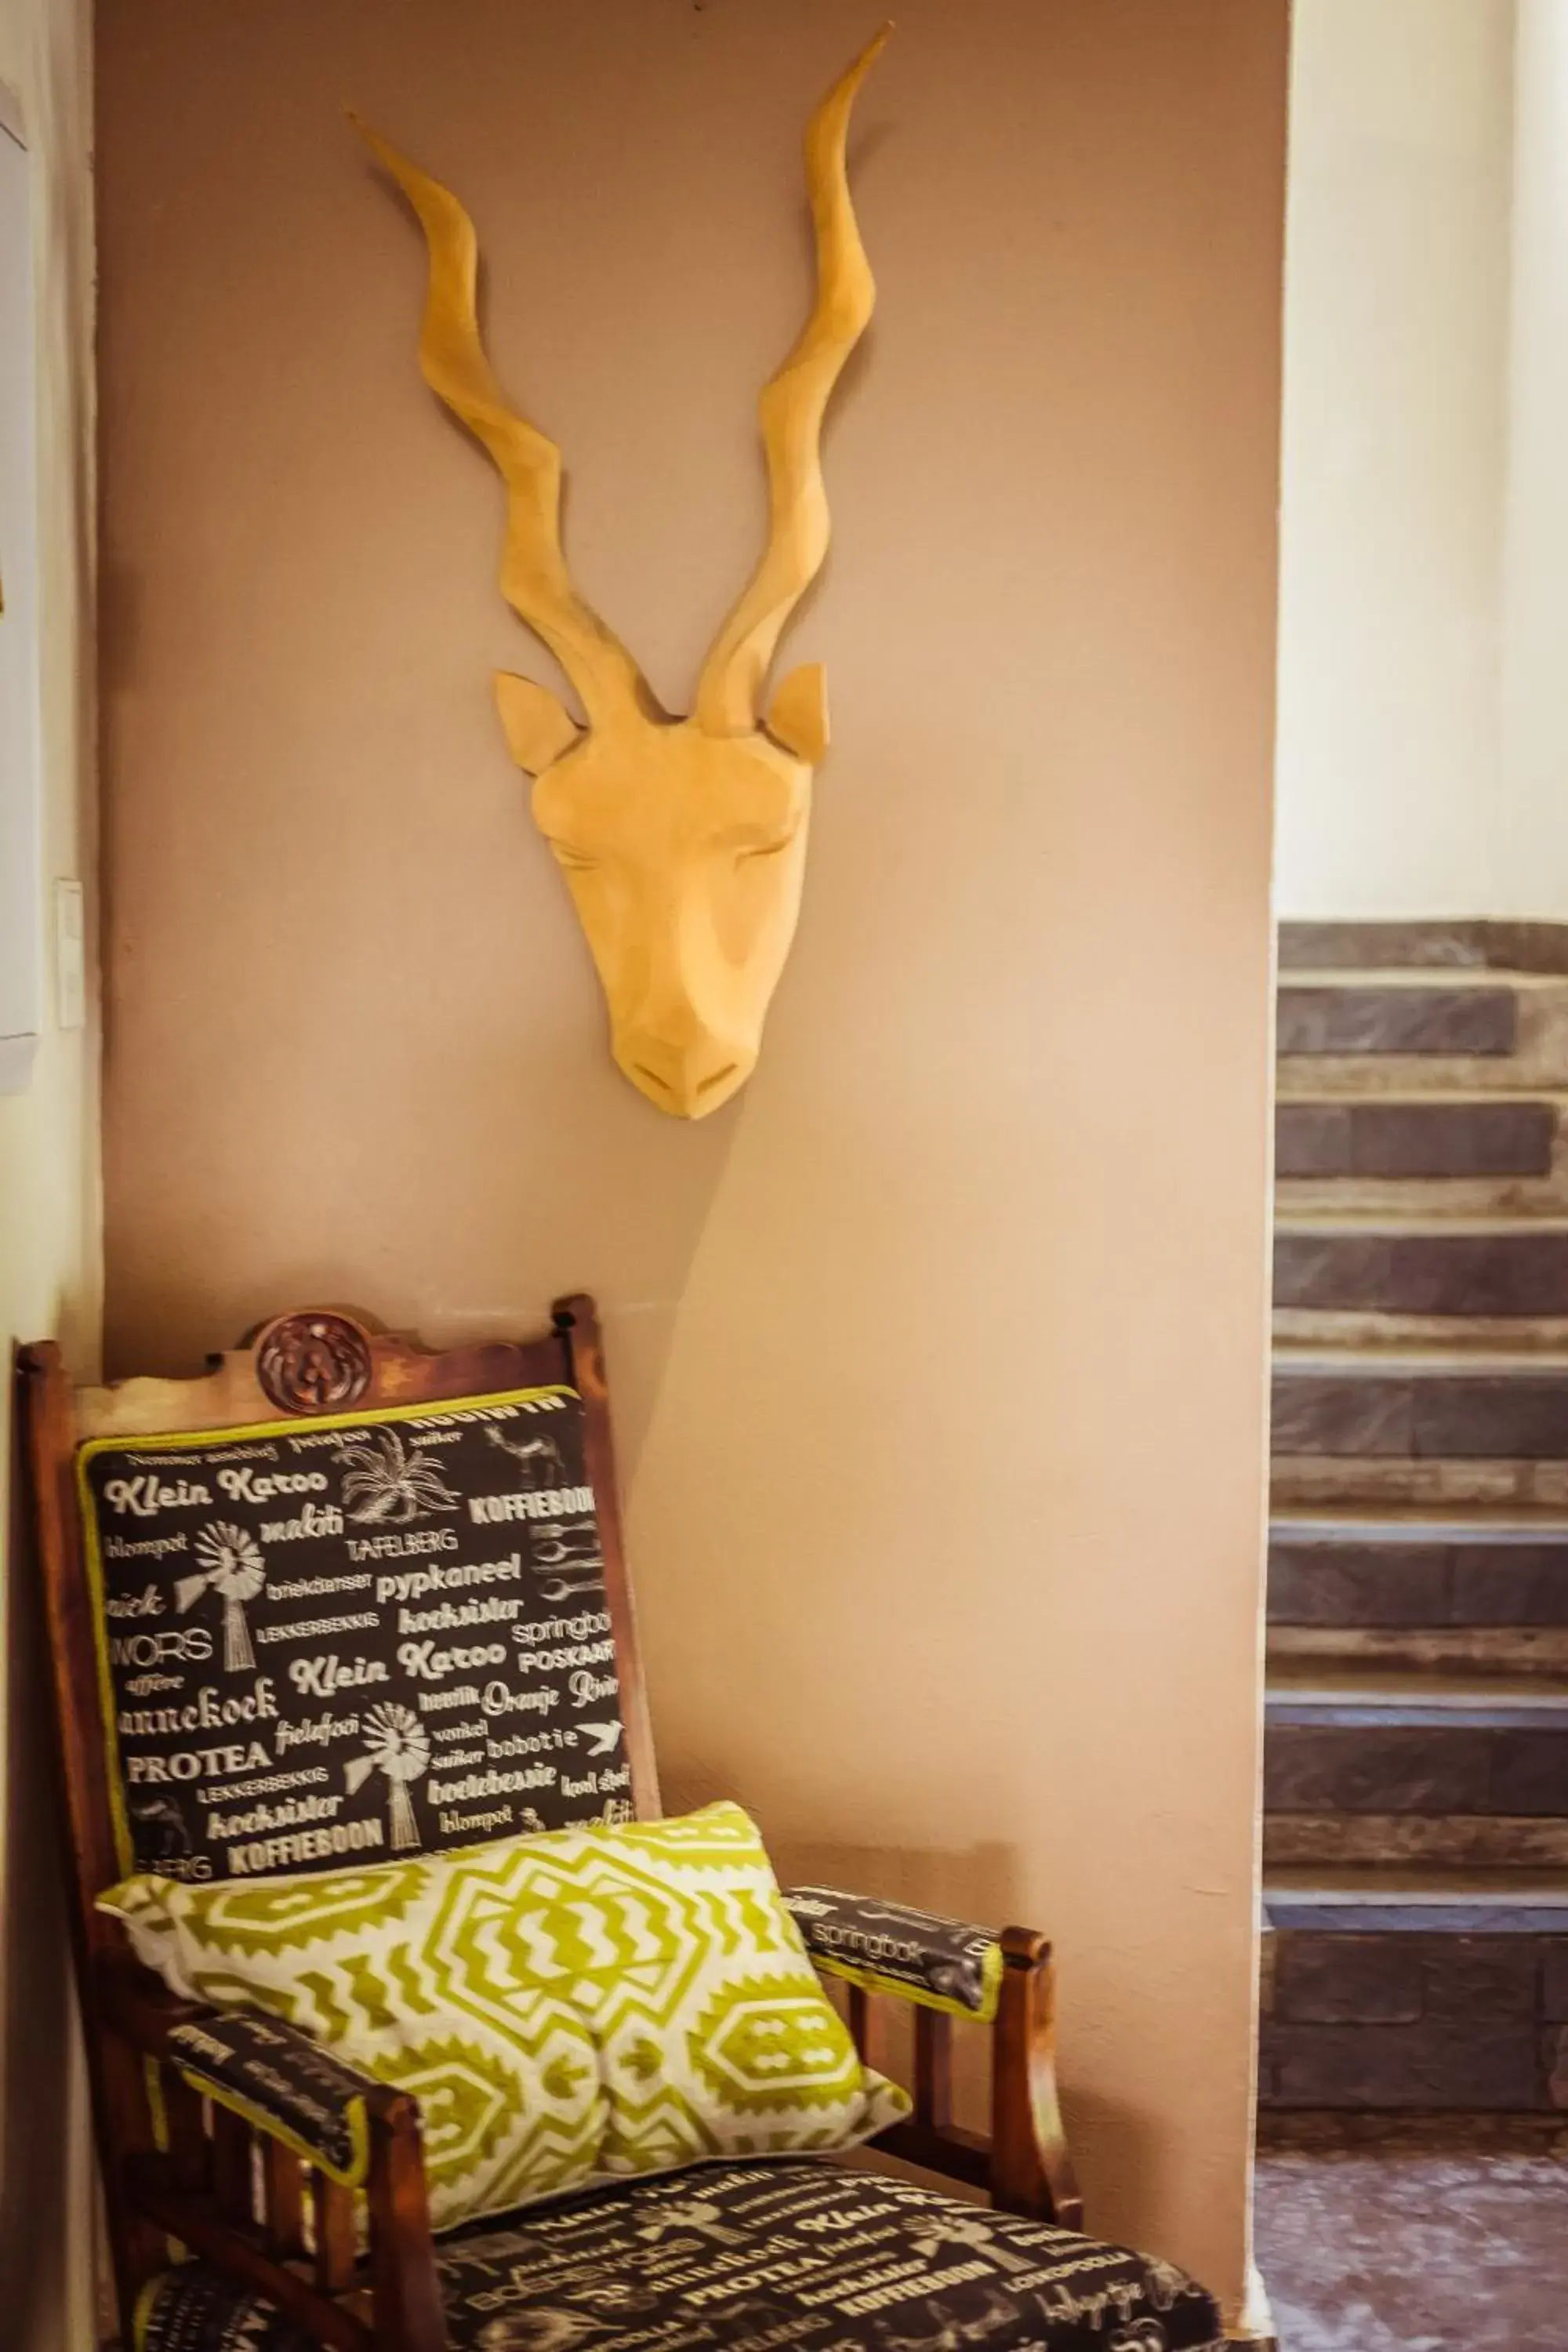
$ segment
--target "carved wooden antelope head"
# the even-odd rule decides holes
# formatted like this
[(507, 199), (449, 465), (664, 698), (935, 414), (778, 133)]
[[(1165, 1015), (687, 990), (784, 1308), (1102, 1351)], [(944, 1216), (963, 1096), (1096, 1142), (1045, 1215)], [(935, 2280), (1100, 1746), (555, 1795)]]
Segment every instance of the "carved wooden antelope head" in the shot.
[(799, 340), (759, 399), (769, 484), (770, 531), (762, 561), (706, 656), (690, 716), (678, 719), (662, 709), (630, 654), (573, 587), (560, 541), (560, 450), (506, 400), (488, 362), (476, 318), (476, 232), (458, 199), (359, 123), (371, 147), (409, 196), (428, 241), (429, 283), (418, 355), (426, 381), (486, 448), (507, 485), (508, 520), (500, 583), (506, 599), (558, 659), (583, 700), (585, 725), (539, 683), (500, 672), (494, 684), (511, 756), (533, 778), (532, 814), (563, 872), (605, 992), (616, 1065), (661, 1111), (699, 1118), (734, 1095), (756, 1065), (763, 1021), (797, 924), (813, 773), (828, 740), (824, 671), (814, 663), (789, 673), (761, 712), (761, 695), (784, 625), (825, 559), (830, 527), (818, 447), (826, 401), (873, 310), (874, 288), (850, 204), (844, 152), (854, 93), (888, 37), (885, 27), (825, 97), (807, 127), (805, 153), (818, 262), (816, 300)]

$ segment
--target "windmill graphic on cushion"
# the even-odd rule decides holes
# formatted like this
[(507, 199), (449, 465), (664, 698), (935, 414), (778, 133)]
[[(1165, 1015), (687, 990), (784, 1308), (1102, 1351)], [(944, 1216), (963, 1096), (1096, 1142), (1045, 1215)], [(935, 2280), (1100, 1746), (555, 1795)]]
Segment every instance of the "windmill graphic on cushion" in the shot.
[(253, 1536), (230, 1523), (213, 1523), (195, 1538), (194, 1550), (202, 1566), (198, 1572), (177, 1581), (174, 1591), (178, 1612), (184, 1612), (209, 1590), (216, 1591), (223, 1601), (224, 1667), (228, 1673), (254, 1670), (255, 1659), (242, 1604), (260, 1592), (266, 1578), (265, 1561)]
[(393, 1851), (419, 1849), (422, 1842), (409, 1791), (410, 1783), (426, 1773), (431, 1758), (427, 1733), (410, 1708), (393, 1701), (371, 1707), (365, 1714), (363, 1732), (366, 1754), (347, 1763), (343, 1769), (348, 1793), (356, 1794), (374, 1769), (383, 1772), (389, 1784), (389, 1819)]

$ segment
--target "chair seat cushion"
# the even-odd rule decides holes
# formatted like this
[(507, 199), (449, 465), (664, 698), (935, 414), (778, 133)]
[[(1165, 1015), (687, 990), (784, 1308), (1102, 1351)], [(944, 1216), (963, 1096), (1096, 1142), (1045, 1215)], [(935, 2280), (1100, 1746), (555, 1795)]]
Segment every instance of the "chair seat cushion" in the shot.
[[(451, 2352), (1222, 2352), (1221, 2320), (1213, 2298), (1172, 2265), (1034, 2221), (994, 2212), (902, 2180), (807, 2158), (714, 2165), (582, 2198), (447, 2238), (438, 2248)], [(138, 2352), (307, 2352), (299, 2331), (201, 2263), (173, 2272), (149, 2298)]]

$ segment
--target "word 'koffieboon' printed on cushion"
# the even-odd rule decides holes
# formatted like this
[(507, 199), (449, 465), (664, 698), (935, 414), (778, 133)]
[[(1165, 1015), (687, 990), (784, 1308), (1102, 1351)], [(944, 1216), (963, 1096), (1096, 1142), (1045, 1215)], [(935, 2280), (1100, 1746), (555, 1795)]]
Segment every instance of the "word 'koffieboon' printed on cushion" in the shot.
[(994, 1931), (945, 1918), (906, 1906), (830, 1888), (811, 1886), (786, 1890), (784, 1899), (814, 1958), (825, 1970), (874, 1990), (894, 1994), (920, 2004), (987, 2021), (995, 2016), (1004, 1958)]
[(277, 2020), (258, 2015), (220, 2014), (172, 2028), (168, 2039), (168, 2056), (197, 2088), (256, 2122), (337, 2180), (353, 2186), (363, 2182), (368, 2166), (367, 2094), (376, 2088), (375, 2079), (340, 2059), (304, 2034)]
[(780, 1895), (754, 1826), (738, 1806), (720, 1803), (680, 1820), (560, 1832), (374, 1868), (266, 1882), (196, 1885), (142, 1875), (100, 1898), (100, 1907), (124, 1921), (138, 1957), (178, 1993), (224, 2009), (260, 2007), (420, 2104), (434, 2224), (442, 2229), (598, 2180), (676, 2168), (721, 2154), (752, 2155), (854, 2146), (909, 2112), (907, 2095), (864, 2067), (821, 1987)]
[(123, 1865), (195, 1881), (336, 1868), (631, 1812), (614, 1644), (578, 1396), (561, 1387), (455, 1403), (81, 1447), (78, 1471), (97, 1621)]
[[(1022, 2218), (994, 2213), (917, 2185), (803, 2160), (715, 2167), (539, 2211), (521, 2225), (466, 2233), (437, 2250), (449, 2347), (456, 2352), (1223, 2352), (1221, 2316), (1210, 2295), (1173, 2265)], [(308, 2352), (307, 2340), (249, 2290), (196, 2264), (167, 2275), (149, 2295), (139, 2352)]]

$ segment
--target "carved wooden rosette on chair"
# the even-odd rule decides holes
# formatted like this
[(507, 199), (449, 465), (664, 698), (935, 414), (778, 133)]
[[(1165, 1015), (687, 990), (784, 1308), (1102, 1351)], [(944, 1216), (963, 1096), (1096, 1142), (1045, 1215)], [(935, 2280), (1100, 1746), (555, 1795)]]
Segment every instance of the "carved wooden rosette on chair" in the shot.
[(608, 1001), (614, 1057), (626, 1076), (663, 1112), (699, 1118), (731, 1097), (755, 1067), (763, 1021), (795, 929), (803, 881), (812, 777), (829, 738), (824, 674), (815, 663), (790, 672), (762, 712), (762, 692), (784, 624), (826, 558), (830, 529), (818, 447), (826, 402), (871, 314), (875, 290), (850, 202), (844, 151), (854, 93), (888, 37), (884, 29), (841, 78), (812, 116), (804, 150), (818, 260), (816, 301), (798, 341), (760, 397), (769, 488), (770, 531), (763, 560), (707, 656), (689, 717), (667, 714), (628, 652), (573, 585), (560, 542), (561, 451), (505, 398), (484, 352), (476, 314), (476, 232), (460, 202), (361, 122), (359, 129), (415, 206), (429, 245), (429, 286), (418, 355), (426, 382), (489, 452), (507, 485), (508, 520), (500, 584), (510, 604), (552, 651), (582, 698), (584, 726), (539, 683), (503, 672), (495, 678), (501, 718), (516, 764), (535, 777), (532, 812), (565, 877)]

